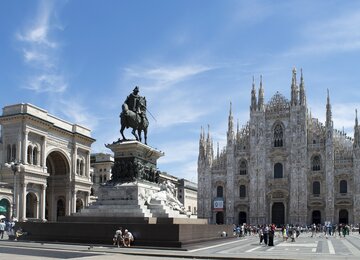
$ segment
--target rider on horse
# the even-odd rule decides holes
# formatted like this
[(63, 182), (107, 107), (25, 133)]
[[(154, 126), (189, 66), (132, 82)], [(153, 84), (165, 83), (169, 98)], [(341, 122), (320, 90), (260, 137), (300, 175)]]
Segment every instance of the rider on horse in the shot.
[[(121, 118), (121, 129), (120, 131), (122, 135), (124, 140), (125, 140), (123, 133), (124, 128), (130, 128), (128, 127), (134, 128), (132, 132), (136, 139), (141, 141), (141, 131), (144, 131), (145, 139), (146, 144), (146, 134), (148, 125), (148, 121), (146, 115), (146, 101), (145, 97), (138, 95), (140, 89), (136, 86), (133, 91), (126, 99), (122, 107), (122, 112), (120, 116)], [(138, 130), (139, 135), (135, 135), (135, 130)]]

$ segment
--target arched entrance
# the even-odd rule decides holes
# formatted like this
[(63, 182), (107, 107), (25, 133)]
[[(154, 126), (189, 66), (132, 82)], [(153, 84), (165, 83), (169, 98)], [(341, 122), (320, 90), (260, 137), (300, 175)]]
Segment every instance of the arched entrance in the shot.
[(216, 224), (224, 224), (224, 216), (223, 212), (217, 212), (216, 215)]
[(273, 223), (278, 226), (284, 225), (285, 223), (285, 208), (283, 203), (281, 202), (274, 202), (272, 206), (272, 223)]
[[(46, 196), (46, 206), (45, 210), (46, 218), (51, 221), (56, 221), (59, 216), (65, 216), (66, 212), (66, 197), (67, 199), (66, 192), (67, 188), (68, 176), (70, 172), (70, 165), (68, 159), (59, 151), (53, 151), (47, 156), (46, 161), (47, 170), (49, 174), (47, 181)], [(68, 198), (69, 200), (72, 198)]]
[(240, 211), (239, 214), (239, 225), (244, 225), (242, 224), (247, 223), (247, 214), (246, 212)]
[(4, 217), (5, 215), (7, 219), (10, 219), (11, 218), (11, 214), (10, 210), (11, 211), (10, 203), (7, 199), (4, 199), (0, 200), (0, 207), (1, 205), (4, 209), (5, 207), (6, 212), (1, 212), (0, 214), (4, 215)]
[(30, 192), (26, 195), (26, 218), (36, 218), (37, 208), (37, 198), (35, 194)]
[(77, 199), (76, 202), (76, 212), (79, 212), (83, 207), (84, 209), (84, 204), (82, 200), (81, 199)]
[(57, 220), (58, 218), (58, 217), (65, 216), (65, 204), (63, 199), (59, 199), (57, 202)]
[(340, 223), (344, 224), (348, 224), (348, 211), (344, 209), (343, 209), (339, 211), (339, 223), (342, 224)]
[(323, 223), (321, 221), (321, 212), (318, 210), (314, 210), (312, 213), (312, 223), (319, 224)]

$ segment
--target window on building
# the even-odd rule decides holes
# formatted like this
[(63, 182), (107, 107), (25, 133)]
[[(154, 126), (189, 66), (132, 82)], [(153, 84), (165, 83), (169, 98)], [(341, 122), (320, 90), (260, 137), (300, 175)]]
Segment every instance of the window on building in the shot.
[(33, 152), (33, 164), (36, 165), (38, 164), (38, 148), (36, 147), (34, 147)]
[(315, 196), (319, 196), (320, 194), (320, 182), (318, 181), (314, 181), (313, 184), (313, 195)]
[(347, 181), (345, 180), (341, 180), (340, 183), (340, 193), (344, 193), (343, 194), (347, 193)]
[(321, 169), (321, 163), (320, 156), (317, 155), (313, 157), (312, 162), (312, 170), (315, 171), (320, 171)]
[(240, 163), (239, 169), (240, 175), (246, 175), (247, 173), (247, 164), (245, 160), (242, 160)]
[(194, 214), (197, 214), (197, 209), (198, 208), (194, 207)]
[(281, 125), (279, 124), (277, 124), (274, 129), (274, 147), (282, 147), (283, 145), (283, 129)]
[(221, 186), (217, 186), (217, 197), (223, 197), (223, 187)]
[(274, 166), (274, 176), (275, 180), (277, 178), (283, 178), (283, 165), (280, 163), (276, 163)]
[(245, 198), (246, 196), (246, 186), (244, 185), (240, 185), (239, 192), (240, 198)]
[(76, 174), (79, 174), (80, 168), (80, 161), (81, 160), (77, 159), (77, 165), (76, 170)]
[(188, 206), (188, 211), (191, 212), (191, 206)]
[(7, 162), (11, 162), (11, 146), (10, 143), (7, 147)]
[(80, 175), (84, 175), (84, 163), (82, 159), (80, 162)]
[(27, 162), (28, 164), (32, 164), (32, 152), (33, 154), (32, 147), (30, 146), (28, 146), (27, 153)]
[(11, 161), (15, 161), (16, 159), (16, 146), (14, 143), (12, 146), (12, 156)]

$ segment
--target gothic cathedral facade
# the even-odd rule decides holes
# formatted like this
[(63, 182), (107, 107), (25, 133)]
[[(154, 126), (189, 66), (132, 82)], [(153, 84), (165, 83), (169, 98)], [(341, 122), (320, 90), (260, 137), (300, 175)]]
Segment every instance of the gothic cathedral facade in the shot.
[(327, 95), (326, 120), (325, 125), (312, 116), (307, 107), (305, 88), (302, 72), (299, 86), (297, 82), (296, 70), (293, 69), (290, 101), (278, 92), (271, 99), (268, 103), (264, 103), (264, 91), (261, 79), (258, 94), (254, 82), (251, 93), (250, 119), (241, 130), (238, 125), (235, 132), (231, 107), (228, 120), (227, 143), (224, 150), (214, 153), (213, 142), (209, 132), (206, 134), (202, 129), (199, 144), (198, 169), (198, 217), (208, 219), (210, 223), (243, 224), (241, 223), (257, 224), (274, 223), (278, 225), (285, 224), (294, 224), (307, 225), (313, 223), (360, 223), (360, 131), (356, 112), (354, 127), (354, 138), (348, 137), (344, 132), (334, 129), (329, 94)]

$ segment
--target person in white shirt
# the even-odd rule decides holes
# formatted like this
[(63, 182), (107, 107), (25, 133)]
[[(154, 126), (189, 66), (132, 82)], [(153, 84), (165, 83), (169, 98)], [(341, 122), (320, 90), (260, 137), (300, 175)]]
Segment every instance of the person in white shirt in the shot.
[(116, 230), (113, 241), (114, 242), (113, 244), (118, 246), (119, 248), (121, 244), (122, 246), (123, 244), (123, 240), (122, 227), (118, 227), (120, 228), (117, 230)]
[(126, 247), (130, 247), (132, 242), (134, 241), (134, 238), (132, 234), (126, 229), (125, 229), (123, 237), (124, 239), (124, 246)]
[(1, 220), (0, 223), (0, 233), (1, 239), (3, 239), (4, 233), (6, 226), (3, 220)]

